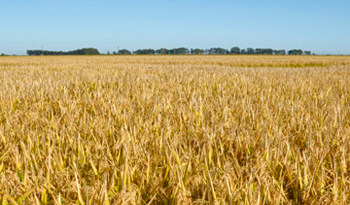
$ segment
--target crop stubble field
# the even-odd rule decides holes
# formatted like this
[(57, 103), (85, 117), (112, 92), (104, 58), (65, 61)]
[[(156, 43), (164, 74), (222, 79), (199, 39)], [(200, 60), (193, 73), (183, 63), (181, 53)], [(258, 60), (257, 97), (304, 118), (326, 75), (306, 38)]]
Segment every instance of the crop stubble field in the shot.
[(292, 56), (83, 56), (55, 57), (0, 57), (0, 204), (217, 204), (290, 204), (295, 203), (348, 204), (350, 200), (350, 146), (350, 57)]

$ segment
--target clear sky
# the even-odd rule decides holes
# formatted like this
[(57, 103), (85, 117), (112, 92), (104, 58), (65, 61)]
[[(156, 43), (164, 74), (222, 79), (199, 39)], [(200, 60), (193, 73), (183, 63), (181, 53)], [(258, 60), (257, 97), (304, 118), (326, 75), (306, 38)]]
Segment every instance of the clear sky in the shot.
[(19, 0), (6, 0), (0, 2), (0, 53), (24, 55), (27, 49), (41, 49), (42, 44), (45, 50), (59, 50), (66, 51), (86, 47), (95, 47), (102, 53), (117, 51), (118, 47), (133, 50), (140, 48), (150, 48), (157, 49), (162, 47), (169, 48), (179, 47), (196, 48), (203, 48), (220, 47), (228, 49), (237, 45), (241, 49), (249, 47), (256, 48), (291, 49), (298, 48), (311, 51), (320, 54), (328, 53), (333, 54), (350, 54), (350, 0), (237, 0), (141, 0), (128, 1), (96, 0), (35, 0), (31, 1)]

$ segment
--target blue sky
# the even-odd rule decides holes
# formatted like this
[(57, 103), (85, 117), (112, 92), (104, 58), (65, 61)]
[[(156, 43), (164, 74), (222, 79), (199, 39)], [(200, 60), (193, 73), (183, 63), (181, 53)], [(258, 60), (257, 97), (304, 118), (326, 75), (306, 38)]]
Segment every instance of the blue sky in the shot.
[(256, 48), (291, 49), (298, 48), (321, 54), (326, 53), (336, 54), (341, 53), (350, 55), (350, 0), (344, 0), (296, 0), (290, 1), (278, 0), (242, 0), (238, 1), (232, 0), (175, 0), (139, 0), (131, 1), (93, 0), (55, 0), (36, 1), (13, 0), (0, 2), (0, 53), (24, 55), (27, 49), (41, 49), (42, 44), (45, 50), (61, 50), (66, 51), (86, 47), (95, 47), (102, 53), (110, 52), (125, 48), (133, 50), (140, 48), (172, 48), (176, 47), (201, 48), (221, 47), (229, 49), (237, 45), (241, 49), (249, 47)]

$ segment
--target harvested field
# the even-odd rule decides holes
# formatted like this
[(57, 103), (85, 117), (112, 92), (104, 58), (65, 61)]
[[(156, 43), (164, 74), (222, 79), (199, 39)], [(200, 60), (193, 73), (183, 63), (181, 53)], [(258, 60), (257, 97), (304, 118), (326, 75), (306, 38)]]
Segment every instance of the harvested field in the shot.
[(219, 204), (293, 204), (297, 203), (350, 204), (350, 56), (222, 56), (99, 56), (15, 57), (0, 57), (0, 203), (5, 204)]

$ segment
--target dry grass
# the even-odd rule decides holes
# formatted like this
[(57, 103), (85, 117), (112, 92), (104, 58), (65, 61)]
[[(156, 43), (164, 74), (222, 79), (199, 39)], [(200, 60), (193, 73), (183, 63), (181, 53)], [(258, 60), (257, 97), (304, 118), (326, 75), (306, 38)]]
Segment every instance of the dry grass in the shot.
[(124, 57), (103, 56), (99, 57), (0, 57), (0, 203), (5, 204), (287, 204), (297, 203), (350, 204), (350, 145), (350, 57), (282, 56), (133, 56)]

